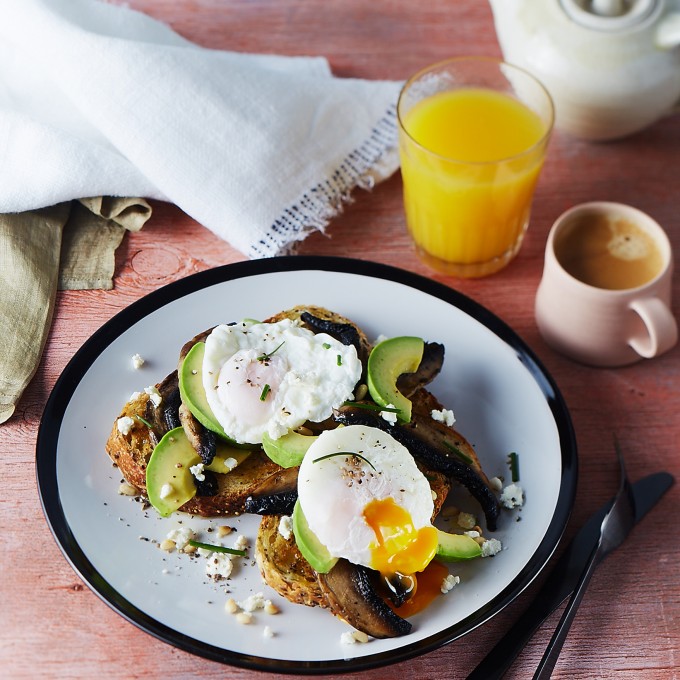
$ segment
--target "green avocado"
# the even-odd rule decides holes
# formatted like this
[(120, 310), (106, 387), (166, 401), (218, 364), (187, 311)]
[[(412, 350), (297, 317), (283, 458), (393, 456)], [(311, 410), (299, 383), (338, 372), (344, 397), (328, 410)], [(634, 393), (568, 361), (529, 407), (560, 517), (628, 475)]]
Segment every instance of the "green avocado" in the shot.
[(229, 445), (223, 442), (218, 442), (216, 454), (210, 464), (204, 468), (216, 473), (227, 474), (235, 467), (243, 462), (252, 452), (242, 448), (238, 448)]
[(367, 367), (367, 383), (370, 395), (379, 406), (386, 407), (393, 406), (398, 409), (397, 418), (400, 422), (406, 423), (410, 422), (412, 403), (397, 389), (397, 380), (401, 374), (415, 372), (418, 368), (422, 359), (424, 348), (424, 341), (421, 337), (401, 336), (388, 339), (381, 342), (374, 347), (369, 355)]
[(197, 342), (187, 354), (183, 361), (178, 375), (180, 395), (183, 403), (187, 406), (195, 418), (207, 429), (215, 433), (234, 447), (254, 449), (258, 445), (238, 444), (226, 434), (214, 415), (207, 401), (202, 377), (203, 365), (203, 360), (205, 352), (205, 343)]
[(438, 543), (436, 558), (444, 562), (448, 562), (461, 561), (475, 558), (481, 556), (481, 547), (472, 537), (462, 534), (453, 534), (437, 529)]
[(201, 458), (189, 442), (182, 427), (168, 431), (155, 447), (148, 464), (146, 472), (146, 482), (149, 501), (162, 517), (166, 517), (193, 498), (196, 493), (196, 487), (190, 467), (201, 462)]
[(302, 555), (316, 572), (321, 573), (328, 573), (336, 563), (338, 558), (332, 557), (325, 546), (320, 542), (316, 536), (310, 529), (305, 518), (298, 499), (295, 504), (292, 517), (293, 521), (293, 531), (298, 549)]
[(268, 434), (264, 434), (262, 440), (262, 447), (267, 455), (272, 461), (285, 468), (294, 467), (300, 465), (307, 451), (312, 444), (319, 437), (305, 435), (292, 431), (277, 439), (272, 439)]

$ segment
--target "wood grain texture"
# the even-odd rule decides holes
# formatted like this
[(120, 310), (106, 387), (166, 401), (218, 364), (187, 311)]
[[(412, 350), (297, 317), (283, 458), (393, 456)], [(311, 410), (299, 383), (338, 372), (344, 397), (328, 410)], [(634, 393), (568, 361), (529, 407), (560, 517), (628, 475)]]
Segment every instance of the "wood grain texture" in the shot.
[[(483, 280), (463, 281), (432, 274), (415, 258), (405, 231), (399, 174), (369, 192), (360, 191), (324, 234), (314, 234), (299, 246), (298, 253), (346, 255), (395, 265), (436, 279), (465, 293), (500, 316), (526, 340), (556, 379), (571, 411), (579, 443), (581, 468), (577, 498), (567, 537), (617, 489), (617, 471), (610, 433), (616, 432), (623, 444), (632, 479), (661, 469), (680, 475), (680, 346), (658, 359), (615, 370), (581, 367), (552, 352), (541, 340), (533, 318), (533, 300), (542, 270), (543, 251), (550, 224), (571, 205), (588, 200), (624, 201), (649, 213), (668, 230), (676, 257), (680, 249), (680, 117), (668, 118), (632, 138), (605, 144), (587, 144), (556, 133), (538, 189), (530, 229), (519, 257), (502, 273)], [(194, 272), (244, 258), (172, 205), (154, 202), (154, 218), (140, 233), (128, 235), (118, 252), (114, 291), (68, 291), (58, 295), (55, 319), (40, 369), (11, 420), (0, 429), (5, 489), (0, 496), (0, 521), (6, 535), (0, 559), (3, 575), (0, 585), (0, 676), (19, 678), (227, 677), (248, 680), (268, 675), (224, 666), (186, 654), (152, 638), (118, 616), (84, 586), (61, 555), (43, 518), (35, 482), (34, 460), (37, 429), (48, 394), (65, 365), (85, 340), (114, 314), (153, 289)], [(428, 63), (459, 54), (499, 54), (488, 3), (478, 0), (430, 0), (425, 4), (394, 0), (133, 0), (125, 4), (165, 21), (185, 37), (208, 47), (241, 51), (328, 56), (335, 75), (379, 79), (403, 79)], [(554, 677), (582, 680), (597, 678), (656, 680), (678, 677), (680, 662), (680, 588), (678, 581), (680, 492), (676, 486), (622, 547), (595, 574), (558, 663)], [(364, 677), (463, 678), (524, 609), (541, 579), (486, 625), (448, 646), (395, 667), (364, 673)], [(532, 640), (507, 677), (529, 678), (551, 636), (547, 627)], [(680, 288), (677, 275), (673, 281), (674, 313), (680, 318)]]

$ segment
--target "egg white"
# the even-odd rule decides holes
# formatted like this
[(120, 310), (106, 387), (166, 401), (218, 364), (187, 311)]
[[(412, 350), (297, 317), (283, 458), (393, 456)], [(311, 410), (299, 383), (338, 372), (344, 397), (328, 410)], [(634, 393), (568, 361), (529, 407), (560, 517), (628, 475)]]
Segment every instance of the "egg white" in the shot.
[(355, 348), (344, 345), (327, 334), (315, 334), (292, 320), (287, 319), (274, 323), (243, 322), (233, 325), (221, 325), (215, 328), (207, 338), (203, 366), (203, 383), (208, 403), (216, 419), (230, 437), (241, 443), (261, 443), (264, 432), (275, 439), (308, 421), (319, 422), (329, 417), (332, 410), (353, 397), (353, 391), (361, 376), (362, 367)]
[[(408, 511), (416, 529), (430, 526), (434, 507), (430, 486), (407, 449), (388, 433), (376, 428), (352, 425), (323, 432), (306, 453), (300, 468), (298, 479), (298, 497), (304, 515), (311, 530), (334, 557), (344, 558), (355, 564), (372, 567), (371, 545), (376, 543), (376, 535), (364, 518), (364, 509), (370, 501), (392, 498), (396, 504)], [(371, 463), (375, 470), (366, 462), (341, 455), (319, 460), (325, 456), (339, 452), (358, 453)]]

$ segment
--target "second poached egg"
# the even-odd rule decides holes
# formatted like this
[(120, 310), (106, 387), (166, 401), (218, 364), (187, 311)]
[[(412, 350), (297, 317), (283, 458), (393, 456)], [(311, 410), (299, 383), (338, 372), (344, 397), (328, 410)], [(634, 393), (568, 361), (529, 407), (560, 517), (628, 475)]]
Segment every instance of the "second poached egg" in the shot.
[(307, 451), (298, 475), (298, 497), (307, 525), (333, 557), (344, 558), (353, 563), (374, 569), (386, 576), (396, 573), (411, 574), (422, 571), (434, 557), (437, 547), (437, 533), (431, 522), (434, 506), (430, 485), (407, 449), (388, 433), (372, 427), (352, 425), (323, 432)]

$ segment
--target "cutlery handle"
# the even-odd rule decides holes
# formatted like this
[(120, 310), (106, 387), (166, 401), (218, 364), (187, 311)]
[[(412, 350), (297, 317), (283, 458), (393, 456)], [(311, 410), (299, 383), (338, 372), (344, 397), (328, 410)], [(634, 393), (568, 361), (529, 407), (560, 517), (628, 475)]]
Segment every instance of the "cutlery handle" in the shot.
[(542, 588), (539, 594), (523, 613), (471, 673), (467, 676), (467, 680), (500, 680), (505, 674), (520, 653), (542, 623), (560, 603), (556, 602), (546, 605), (549, 601), (547, 595), (550, 589)]
[(577, 585), (564, 611), (534, 675), (532, 680), (545, 680), (551, 676), (575, 616), (597, 564), (596, 556), (598, 552), (597, 547), (589, 560), (587, 567)]
[[(550, 572), (526, 609), (468, 676), (466, 680), (500, 680), (507, 671), (538, 628), (556, 609), (572, 595), (597, 545), (601, 524), (611, 505), (611, 500), (591, 516), (568, 546)], [(668, 472), (658, 472), (645, 477), (634, 484), (636, 522), (640, 522), (675, 481)], [(595, 559), (595, 566), (608, 555), (609, 551), (605, 551)]]

